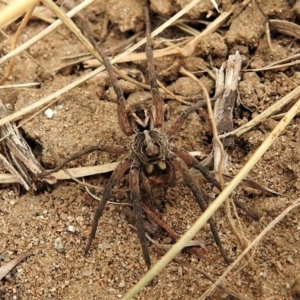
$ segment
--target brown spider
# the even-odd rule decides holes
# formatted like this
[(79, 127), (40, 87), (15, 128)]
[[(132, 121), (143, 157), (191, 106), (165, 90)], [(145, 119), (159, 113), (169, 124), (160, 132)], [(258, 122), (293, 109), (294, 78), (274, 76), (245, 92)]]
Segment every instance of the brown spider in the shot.
[[(145, 9), (146, 23), (146, 33), (147, 37), (146, 50), (149, 78), (153, 104), (151, 107), (143, 104), (129, 109), (125, 107), (125, 99), (110, 62), (103, 50), (96, 43), (89, 31), (88, 27), (85, 26), (85, 30), (89, 39), (102, 58), (114, 89), (117, 95), (117, 109), (118, 121), (121, 129), (124, 134), (133, 138), (129, 147), (114, 145), (109, 146), (107, 145), (89, 147), (72, 156), (52, 170), (52, 172), (57, 171), (66, 165), (66, 163), (82, 155), (96, 150), (118, 155), (127, 153), (127, 157), (118, 165), (112, 174), (105, 187), (103, 193), (102, 200), (99, 204), (94, 216), (92, 227), (88, 242), (85, 249), (85, 255), (89, 250), (93, 239), (95, 235), (100, 217), (111, 194), (112, 189), (126, 172), (129, 171), (129, 186), (133, 203), (133, 211), (135, 218), (138, 236), (141, 244), (145, 261), (148, 268), (150, 268), (151, 262), (146, 243), (145, 231), (142, 222), (142, 217), (140, 184), (146, 192), (147, 196), (151, 197), (151, 189), (149, 179), (152, 174), (170, 174), (169, 181), (175, 178), (175, 171), (179, 171), (184, 180), (185, 184), (191, 189), (202, 211), (206, 211), (207, 205), (200, 190), (192, 176), (190, 174), (188, 169), (192, 167), (199, 170), (203, 175), (217, 186), (219, 186), (218, 182), (210, 175), (208, 170), (186, 151), (169, 144), (169, 138), (178, 132), (190, 113), (198, 109), (201, 104), (195, 104), (184, 111), (169, 129), (165, 131), (162, 127), (164, 120), (164, 103), (159, 94), (154, 67), (150, 33), (150, 22), (147, 8)], [(208, 220), (215, 241), (226, 263), (228, 263), (228, 259), (221, 243), (213, 217)]]

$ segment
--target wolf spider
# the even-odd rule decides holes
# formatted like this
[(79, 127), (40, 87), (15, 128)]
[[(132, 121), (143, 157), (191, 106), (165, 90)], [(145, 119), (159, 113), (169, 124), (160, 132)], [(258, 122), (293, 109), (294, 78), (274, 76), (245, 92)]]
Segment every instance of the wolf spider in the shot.
[[(99, 204), (94, 216), (92, 227), (88, 242), (85, 249), (85, 255), (89, 250), (93, 239), (95, 235), (100, 217), (111, 194), (112, 189), (119, 181), (124, 174), (129, 170), (129, 186), (138, 236), (142, 247), (144, 259), (149, 269), (151, 264), (150, 258), (146, 244), (145, 232), (142, 221), (141, 197), (140, 184), (146, 192), (147, 196), (151, 197), (151, 190), (149, 178), (152, 174), (171, 174), (170, 178), (175, 178), (175, 170), (179, 172), (183, 178), (186, 185), (190, 188), (194, 195), (196, 200), (202, 211), (206, 211), (207, 205), (201, 192), (194, 179), (189, 172), (189, 168), (193, 167), (198, 170), (209, 180), (219, 187), (218, 182), (210, 175), (208, 170), (186, 151), (170, 144), (168, 139), (178, 132), (190, 113), (198, 109), (200, 105), (196, 104), (186, 109), (167, 131), (162, 128), (164, 121), (164, 103), (159, 94), (156, 79), (150, 33), (150, 19), (146, 8), (146, 34), (147, 38), (146, 51), (150, 87), (152, 96), (153, 106), (149, 107), (145, 105), (135, 106), (134, 109), (127, 109), (125, 105), (125, 99), (110, 62), (103, 50), (97, 45), (90, 32), (87, 24), (84, 26), (86, 34), (96, 50), (101, 56), (117, 96), (117, 112), (119, 125), (124, 135), (132, 137), (131, 143), (129, 147), (114, 145), (105, 145), (89, 147), (70, 157), (51, 171), (57, 171), (66, 165), (66, 163), (82, 155), (96, 150), (118, 155), (127, 153), (127, 157), (119, 164), (113, 172), (104, 189), (102, 199)], [(207, 221), (209, 222), (213, 237), (226, 263), (228, 263), (228, 259), (221, 242), (213, 216)]]

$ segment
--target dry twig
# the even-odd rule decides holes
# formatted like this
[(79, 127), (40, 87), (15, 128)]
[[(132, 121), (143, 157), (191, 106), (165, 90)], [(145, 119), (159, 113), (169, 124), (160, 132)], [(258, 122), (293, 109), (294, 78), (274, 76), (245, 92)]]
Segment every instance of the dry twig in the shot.
[(15, 267), (21, 262), (25, 259), (33, 254), (34, 253), (28, 252), (23, 254), (22, 254), (8, 263), (1, 267), (0, 268), (0, 280), (1, 280)]

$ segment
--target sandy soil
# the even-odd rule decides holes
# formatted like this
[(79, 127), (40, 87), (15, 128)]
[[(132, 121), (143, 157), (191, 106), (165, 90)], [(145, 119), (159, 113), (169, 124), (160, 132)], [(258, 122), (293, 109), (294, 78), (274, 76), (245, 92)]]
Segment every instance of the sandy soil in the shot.
[[(20, 264), (0, 282), (0, 299), (119, 299), (146, 271), (138, 239), (121, 206), (108, 204), (101, 219), (96, 237), (87, 258), (83, 254), (97, 202), (91, 199), (83, 187), (72, 181), (64, 181), (38, 193), (25, 192), (16, 185), (2, 186), (0, 193), (0, 265), (8, 262), (21, 253), (31, 251), (35, 254)], [(51, 107), (55, 113), (50, 120), (42, 113), (23, 126), (24, 133), (45, 168), (53, 168), (56, 163), (49, 150), (53, 149), (61, 159), (85, 147), (96, 144), (127, 144), (131, 141), (121, 133), (117, 123), (116, 108), (107, 77), (98, 76), (65, 94)], [(298, 39), (271, 31), (272, 52), (267, 42), (265, 21), (256, 4), (252, 2), (243, 9), (237, 9), (230, 20), (216, 32), (202, 40), (191, 57), (165, 57), (155, 60), (158, 78), (177, 95), (185, 96), (194, 102), (203, 98), (199, 88), (179, 74), (179, 67), (183, 65), (193, 71), (198, 71), (203, 62), (211, 69), (217, 68), (238, 49), (243, 56), (244, 68), (258, 68), (298, 52)], [(243, 264), (227, 277), (226, 284), (237, 292), (252, 299), (297, 299), (297, 279), (300, 269), (300, 226), (298, 210), (294, 210), (265, 237), (253, 253), (255, 268)], [(283, 210), (300, 196), (299, 167), (300, 158), (299, 147), (299, 120), (297, 116), (254, 168), (248, 177), (281, 194), (276, 196), (249, 188), (240, 188), (233, 195), (261, 217), (256, 222), (239, 210), (239, 214), (246, 238), (252, 240)], [(1, 92), (2, 99), (19, 109), (63, 87), (90, 70), (80, 64), (54, 71), (65, 64), (64, 57), (85, 53), (84, 47), (66, 27), (60, 26), (56, 31), (34, 45), (18, 57), (9, 83), (41, 82), (41, 89)], [(296, 84), (300, 85), (300, 75), (298, 65), (264, 72), (243, 72), (239, 87), (241, 103), (235, 111), (234, 122), (235, 126), (245, 123), (291, 91), (293, 87), (283, 74)], [(103, 38), (103, 47), (108, 48), (128, 38), (140, 30), (144, 30), (143, 0), (129, 1), (128, 7), (120, 0), (98, 0), (82, 12), (92, 24), (95, 35)], [(156, 277), (155, 282), (142, 290), (135, 299), (198, 299), (211, 284), (201, 274), (177, 262), (172, 262)], [(175, 187), (159, 193), (151, 208), (180, 235), (188, 229), (201, 213), (189, 189), (179, 182)], [(200, 115), (192, 114), (179, 134), (174, 138), (173, 143), (189, 151), (200, 151), (207, 156), (212, 150), (212, 133), (207, 115), (204, 109)], [(279, 121), (271, 118), (235, 141), (234, 149), (229, 150), (230, 160), (228, 172), (236, 174)], [(205, 226), (195, 238), (201, 241), (207, 261), (183, 252), (177, 258), (202, 270), (216, 278), (227, 268), (212, 238), (209, 227)], [(281, 1), (264, 0), (259, 4), (268, 18), (295, 21), (299, 19), (299, 1)], [(225, 217), (224, 209), (220, 209), (215, 216), (222, 241), (232, 262), (241, 251)], [(185, 0), (161, 1), (152, 0), (151, 4), (153, 29), (162, 23), (157, 14), (169, 17), (190, 2)], [(70, 163), (69, 167), (94, 165), (117, 161), (123, 158), (101, 153), (92, 153)], [(209, 0), (204, 0), (186, 16), (196, 20), (211, 21), (218, 16)], [(47, 27), (46, 22), (31, 19), (20, 39), (21, 44)], [(129, 203), (127, 175), (114, 191), (111, 201)], [(173, 39), (185, 37), (186, 33), (175, 27), (170, 27), (154, 40), (154, 49), (161, 47), (158, 38)], [(165, 124), (166, 129), (186, 107), (175, 100), (165, 99), (171, 109), (171, 119)], [(87, 182), (101, 188), (94, 191), (100, 196), (110, 174), (87, 177)], [(147, 75), (145, 62), (118, 64), (123, 70), (134, 69)], [(159, 260), (166, 251), (149, 242), (149, 249), (153, 263)], [(162, 229), (152, 237), (159, 243), (170, 244), (174, 242)], [(202, 190), (211, 197), (216, 196), (210, 184), (200, 177), (196, 177)], [(202, 73), (201, 78), (213, 96), (214, 82), (207, 73)], [(9, 41), (1, 34), (0, 42), (1, 56), (10, 51)], [(209, 299), (235, 299), (220, 288)], [(140, 91), (136, 88), (123, 83), (126, 96)], [(12, 25), (4, 30), (8, 36), (12, 37), (18, 25)], [(59, 253), (53, 244), (61, 237), (64, 249)], [(221, 9), (229, 9), (231, 1), (219, 1)], [(189, 23), (193, 28), (204, 29), (203, 23)], [(105, 28), (105, 15), (109, 21)], [(2, 64), (0, 72), (5, 72)]]

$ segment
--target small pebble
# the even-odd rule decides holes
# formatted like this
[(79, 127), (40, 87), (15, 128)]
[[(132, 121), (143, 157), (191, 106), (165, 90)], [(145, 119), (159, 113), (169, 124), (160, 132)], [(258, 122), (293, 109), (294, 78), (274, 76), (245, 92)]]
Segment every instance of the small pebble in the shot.
[(283, 269), (283, 268), (280, 262), (278, 261), (276, 261), (276, 264), (279, 271), (282, 271)]
[(268, 277), (266, 276), (268, 275), (264, 272), (260, 272), (260, 274), (259, 275), (264, 278)]
[(293, 264), (294, 262), (293, 258), (290, 256), (288, 256), (286, 260), (288, 263)]
[(65, 250), (64, 248), (64, 244), (61, 237), (57, 237), (59, 238), (55, 239), (54, 245), (55, 249), (59, 252), (63, 252)]
[(54, 115), (54, 111), (52, 109), (48, 108), (49, 109), (46, 109), (44, 113), (45, 115), (48, 119), (52, 119)]
[(121, 288), (125, 287), (125, 281), (123, 280), (122, 279), (120, 283), (119, 284), (120, 289)]
[(68, 231), (74, 233), (78, 230), (77, 229), (75, 226), (71, 225), (68, 226)]
[(166, 244), (170, 244), (172, 242), (172, 238), (171, 237), (167, 237), (163, 239), (163, 242)]

